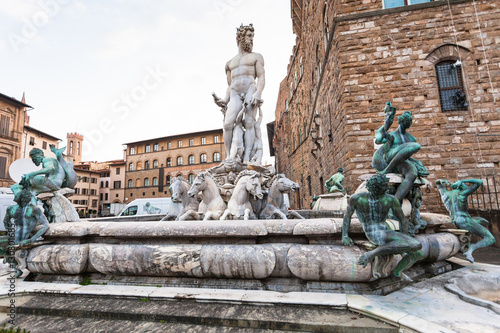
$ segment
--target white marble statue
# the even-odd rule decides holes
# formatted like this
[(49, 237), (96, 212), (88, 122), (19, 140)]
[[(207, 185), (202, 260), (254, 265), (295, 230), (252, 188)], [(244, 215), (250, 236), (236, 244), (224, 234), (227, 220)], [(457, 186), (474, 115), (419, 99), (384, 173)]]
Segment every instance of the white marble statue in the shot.
[(260, 131), (260, 123), (262, 116), (260, 106), (263, 102), (261, 97), (265, 84), (265, 80), (264, 61), (262, 55), (252, 52), (253, 45), (254, 29), (252, 24), (247, 26), (241, 25), (237, 30), (237, 34), (238, 54), (227, 62), (225, 69), (228, 83), (228, 87), (225, 98), (220, 98), (214, 93), (212, 94), (216, 104), (221, 107), (224, 114), (223, 133), (225, 148), (227, 157), (236, 158), (241, 150), (241, 148), (232, 149), (232, 144), (241, 144), (241, 126), (238, 122), (238, 116), (243, 109), (243, 118), (242, 122), (244, 130), (243, 141), (243, 156), (239, 159), (246, 163), (251, 162), (260, 165), (262, 156), (260, 147), (262, 147), (262, 137)]
[(250, 202), (250, 198), (251, 194), (255, 199), (262, 199), (263, 195), (261, 187), (261, 174), (255, 171), (247, 170), (239, 174), (235, 182), (235, 187), (226, 209), (220, 219), (223, 220), (232, 218), (235, 219), (241, 219), (248, 220), (257, 218)]

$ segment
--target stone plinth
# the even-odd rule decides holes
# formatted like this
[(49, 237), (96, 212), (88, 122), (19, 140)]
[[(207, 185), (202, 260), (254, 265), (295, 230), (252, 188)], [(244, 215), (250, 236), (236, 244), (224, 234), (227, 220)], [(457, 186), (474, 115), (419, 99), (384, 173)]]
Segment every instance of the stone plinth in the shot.
[(347, 209), (349, 196), (339, 192), (327, 194), (320, 195), (316, 201), (312, 209), (318, 211), (344, 211)]
[[(159, 277), (171, 279), (177, 283), (183, 279), (203, 279), (197, 281), (234, 281), (226, 284), (239, 287), (251, 285), (265, 285), (267, 280), (292, 290), (299, 285), (329, 283), (367, 283), (389, 276), (399, 260), (400, 256), (387, 256), (364, 267), (357, 264), (360, 256), (370, 248), (358, 219), (353, 219), (349, 232), (357, 245), (344, 247), (341, 242), (342, 218), (324, 218), (322, 219), (294, 220), (216, 221), (148, 222), (79, 222), (52, 224), (43, 237), (54, 244), (38, 246), (30, 250), (27, 260), (27, 267), (32, 272), (52, 276), (98, 273), (108, 276), (122, 276), (139, 281), (140, 277)], [(431, 233), (447, 220), (440, 215), (426, 217), (432, 220), (426, 234), (417, 235), (417, 239), (422, 242), (426, 261), (433, 262), (443, 260), (457, 253), (460, 247), (457, 236), (450, 233)], [(388, 224), (393, 231), (399, 228), (397, 221), (388, 220)]]

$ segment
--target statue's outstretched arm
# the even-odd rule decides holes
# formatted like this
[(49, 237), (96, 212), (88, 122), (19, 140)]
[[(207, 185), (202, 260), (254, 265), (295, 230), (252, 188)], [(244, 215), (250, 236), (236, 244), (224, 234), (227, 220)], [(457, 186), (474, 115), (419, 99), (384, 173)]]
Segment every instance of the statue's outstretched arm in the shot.
[(393, 123), (396, 111), (396, 107), (392, 107), (391, 102), (387, 102), (385, 107), (384, 110), (385, 114), (384, 118), (385, 118), (384, 124), (383, 126), (379, 128), (375, 134), (375, 140), (376, 144), (382, 144), (391, 139), (387, 132), (389, 130)]
[(468, 189), (466, 189), (461, 192), (462, 194), (467, 196), (471, 194), (481, 187), (481, 186), (483, 183), (483, 181), (479, 179), (469, 179), (465, 180), (458, 181), (461, 183), (465, 183), (472, 184), (466, 188)]

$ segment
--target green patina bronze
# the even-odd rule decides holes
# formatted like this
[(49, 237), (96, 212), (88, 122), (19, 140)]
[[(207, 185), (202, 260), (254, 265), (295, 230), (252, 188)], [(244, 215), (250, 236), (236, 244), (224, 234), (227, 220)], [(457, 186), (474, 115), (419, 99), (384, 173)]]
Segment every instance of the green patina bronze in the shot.
[[(482, 238), (482, 240), (470, 245), (469, 249), (464, 254), (467, 259), (473, 263), (474, 261), (472, 254), (476, 249), (489, 246), (495, 243), (495, 237), (487, 230), (488, 221), (481, 217), (471, 217), (468, 211), (467, 197), (477, 190), (482, 184), (482, 180), (474, 179), (460, 180), (450, 185), (449, 181), (442, 179), (437, 179), (436, 184), (441, 195), (442, 200), (450, 215), (453, 224), (457, 227), (461, 229), (467, 230), (473, 234)], [(445, 185), (450, 186), (451, 190), (446, 189)]]
[(61, 155), (65, 148), (57, 149), (51, 147), (51, 149), (55, 154), (57, 158), (45, 157), (43, 151), (37, 148), (33, 148), (29, 154), (33, 162), (37, 166), (42, 166), (42, 169), (34, 171), (23, 176), (19, 184), (14, 185), (11, 187), (14, 193), (18, 192), (22, 189), (28, 189), (36, 195), (46, 192), (56, 191), (64, 187), (74, 188), (77, 182), (77, 176), (75, 171), (74, 171), (72, 163), (67, 163)]
[(325, 183), (325, 187), (327, 188), (327, 192), (329, 193), (333, 193), (338, 192), (345, 193), (345, 190), (342, 184), (342, 182), (344, 179), (344, 175), (342, 174), (344, 170), (341, 168), (339, 168), (337, 173), (331, 176)]
[(375, 144), (384, 144), (376, 152), (373, 157), (372, 164), (379, 174), (395, 173), (399, 173), (404, 176), (404, 180), (398, 188), (394, 196), (401, 202), (410, 191), (417, 177), (424, 177), (429, 174), (421, 162), (411, 156), (420, 150), (421, 146), (416, 142), (416, 138), (406, 131), (411, 127), (413, 118), (410, 110), (398, 117), (398, 129), (389, 133), (388, 130), (392, 126), (396, 112), (396, 108), (392, 106), (388, 101), (384, 110), (385, 114), (385, 124), (376, 132), (375, 139)]
[[(15, 230), (14, 244), (25, 245), (32, 243), (36, 240), (49, 228), (49, 224), (41, 209), (32, 203), (33, 197), (32, 193), (27, 190), (22, 190), (15, 195), (14, 200), (17, 204), (8, 207), (6, 213), (4, 220), (4, 223), (6, 230), (12, 230), (13, 225)], [(33, 236), (33, 231), (37, 225), (41, 224), (42, 226)]]
[[(48, 221), (39, 207), (32, 203), (34, 199), (33, 195), (29, 190), (23, 189), (15, 194), (14, 201), (18, 204), (7, 207), (6, 214), (4, 220), (4, 225), (7, 232), (7, 237), (0, 238), (0, 252), (4, 257), (4, 263), (8, 263), (13, 270), (14, 268), (16, 278), (22, 276), (22, 271), (18, 268), (18, 264), (15, 258), (15, 253), (22, 247), (31, 244), (38, 239), (41, 235), (45, 233), (49, 227)], [(37, 225), (43, 225), (34, 234), (33, 232)]]
[[(360, 193), (353, 195), (350, 199), (348, 207), (344, 216), (342, 231), (342, 241), (344, 245), (353, 245), (353, 241), (348, 235), (352, 215), (356, 212), (358, 218), (369, 241), (378, 247), (373, 250), (367, 252), (360, 257), (358, 263), (364, 267), (376, 257), (385, 255), (396, 254), (403, 254), (403, 257), (395, 269), (393, 274), (397, 277), (402, 278), (408, 278), (402, 273), (417, 261), (423, 258), (425, 254), (421, 250), (422, 244), (417, 240), (408, 235), (409, 223), (404, 214), (396, 197), (387, 193), (388, 187), (388, 179), (383, 175), (375, 175), (368, 180), (366, 185), (369, 192)], [(400, 223), (401, 232), (391, 230), (386, 222), (391, 209)]]

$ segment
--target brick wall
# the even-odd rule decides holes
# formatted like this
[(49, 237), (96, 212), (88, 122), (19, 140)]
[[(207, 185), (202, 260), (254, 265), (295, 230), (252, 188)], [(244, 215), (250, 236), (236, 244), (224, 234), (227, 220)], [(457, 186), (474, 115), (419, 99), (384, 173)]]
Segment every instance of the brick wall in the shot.
[[(323, 6), (324, 1), (310, 0), (302, 3), (302, 24), (284, 86), (288, 87), (287, 99), (290, 113), (280, 116), (289, 118), (288, 134), (281, 136), (281, 142), (276, 145), (278, 166), (282, 165), (279, 161), (288, 152), (280, 147), (290, 144), (291, 150), (287, 157), (292, 168), (284, 173), (301, 185), (300, 200), (292, 203), (297, 207), (308, 208), (312, 195), (324, 192), (322, 180), (327, 180), (340, 166), (345, 169), (344, 185), (350, 194), (361, 184), (357, 179), (360, 175), (375, 172), (371, 165), (374, 148), (373, 140), (375, 132), (383, 123), (383, 109), (386, 101), (391, 101), (398, 109), (398, 115), (407, 110), (413, 111), (414, 121), (409, 131), (423, 147), (414, 157), (420, 159), (430, 172), (428, 179), (432, 183), (440, 177), (453, 181), (466, 178), (480, 178), (499, 173), (500, 151), (500, 108), (495, 104), (500, 82), (500, 48), (499, 7), (488, 1), (440, 1), (383, 10), (381, 1), (329, 1)], [(462, 76), (469, 106), (465, 111), (441, 111), (435, 68), (437, 61), (461, 59)], [(442, 209), (435, 187), (424, 197), (424, 209), (437, 210)], [(323, 140), (315, 144), (310, 134), (315, 127)], [(303, 70), (297, 81), (295, 72), (301, 65)]]

